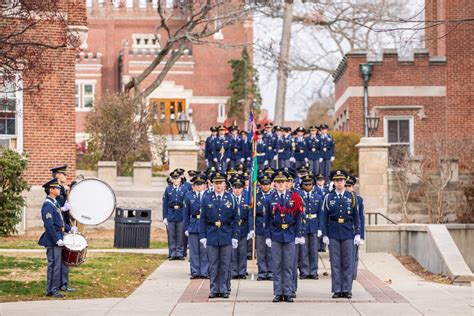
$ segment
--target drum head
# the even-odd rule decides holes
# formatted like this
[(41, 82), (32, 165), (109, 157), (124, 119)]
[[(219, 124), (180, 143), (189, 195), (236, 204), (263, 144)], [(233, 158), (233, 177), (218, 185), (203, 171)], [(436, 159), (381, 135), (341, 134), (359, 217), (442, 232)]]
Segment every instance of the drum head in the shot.
[(69, 202), (71, 206), (70, 214), (79, 222), (86, 225), (97, 225), (107, 220), (112, 214), (116, 205), (116, 197), (111, 187), (106, 183), (97, 179), (85, 179), (74, 186), (71, 191), (69, 197)]
[(73, 251), (81, 251), (87, 247), (87, 243), (86, 238), (79, 234), (65, 234), (63, 238), (65, 246), (69, 249)]

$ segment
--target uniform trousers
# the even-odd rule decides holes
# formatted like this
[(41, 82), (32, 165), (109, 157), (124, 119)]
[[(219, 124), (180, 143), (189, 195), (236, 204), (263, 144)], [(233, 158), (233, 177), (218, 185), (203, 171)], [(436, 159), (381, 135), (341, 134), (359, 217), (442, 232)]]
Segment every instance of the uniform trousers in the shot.
[(283, 295), (288, 296), (292, 294), (294, 288), (293, 271), (295, 264), (295, 242), (284, 243), (280, 243), (272, 241), (272, 247), (273, 275), (273, 287), (274, 295)]
[(354, 248), (353, 239), (342, 240), (330, 239), (329, 242), (329, 253), (331, 269), (332, 291), (333, 293), (350, 292), (352, 291), (352, 281), (353, 276), (352, 271), (354, 263)]
[(329, 183), (329, 178), (331, 167), (332, 162), (329, 160), (323, 160), (320, 164), (319, 169), (320, 173), (324, 174), (325, 176), (326, 183)]
[(46, 247), (47, 263), (47, 272), (46, 293), (51, 294), (57, 293), (62, 285), (62, 247), (52, 246), (54, 247)]
[(292, 294), (296, 294), (298, 286), (298, 270), (300, 261), (300, 257), (302, 253), (302, 246), (304, 245), (299, 244), (295, 244), (295, 253), (293, 263), (293, 271), (292, 275), (293, 279), (293, 285)]
[(359, 257), (359, 246), (355, 245), (354, 246), (354, 258), (353, 275), (353, 280), (356, 280), (357, 278), (358, 269)]
[(313, 276), (313, 277), (318, 275), (318, 253), (319, 243), (318, 238), (316, 233), (309, 233), (305, 235), (305, 244), (302, 245), (302, 253), (299, 255), (302, 260), (300, 267), (300, 273), (307, 276)]
[(287, 168), (291, 167), (291, 163), (289, 159), (278, 159), (278, 168)]
[(309, 171), (310, 171), (315, 175), (319, 174), (319, 159), (313, 160), (309, 159), (311, 160), (308, 160), (309, 166)]
[(264, 279), (273, 277), (272, 260), (272, 248), (268, 247), (265, 242), (266, 238), (263, 236), (257, 235), (256, 238), (257, 265), (258, 269), (258, 277)]
[(224, 294), (230, 292), (229, 282), (231, 265), (232, 245), (222, 246), (213, 246), (207, 245), (207, 253), (209, 261), (210, 292), (212, 294)]
[(234, 249), (232, 249), (232, 265), (231, 276), (233, 277), (246, 275), (247, 269), (247, 241), (245, 237), (238, 240), (238, 247)]
[(188, 237), (190, 252), (190, 268), (192, 276), (198, 276), (207, 277), (208, 275), (209, 262), (208, 261), (206, 249), (200, 242), (199, 233), (189, 233), (189, 239)]
[(184, 256), (184, 244), (183, 239), (184, 233), (183, 228), (184, 230), (184, 225), (183, 220), (179, 222), (168, 222), (167, 229), (168, 234), (169, 250), (169, 255), (171, 258), (180, 257)]
[(300, 167), (305, 165), (307, 163), (303, 160), (304, 161), (300, 161), (296, 160), (294, 169), (298, 169)]

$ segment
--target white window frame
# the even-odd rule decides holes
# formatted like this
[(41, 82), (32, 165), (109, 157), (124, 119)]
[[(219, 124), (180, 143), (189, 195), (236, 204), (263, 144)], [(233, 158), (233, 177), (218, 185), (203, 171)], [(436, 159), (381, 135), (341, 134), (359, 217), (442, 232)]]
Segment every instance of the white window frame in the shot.
[[(217, 114), (217, 122), (221, 123), (225, 121), (226, 119), (226, 104), (224, 103), (219, 103), (217, 109), (218, 113)], [(221, 114), (222, 112), (222, 116)]]
[(18, 73), (15, 78), (15, 84), (17, 88), (15, 92), (16, 105), (15, 112), (15, 135), (0, 135), (0, 139), (7, 139), (9, 142), (9, 148), (11, 143), (11, 139), (16, 139), (16, 148), (14, 148), (16, 151), (22, 153), (23, 151), (23, 83), (20, 75)]
[(91, 0), (86, 0), (86, 7), (88, 8), (92, 8), (93, 6), (93, 1)]
[(409, 122), (409, 143), (389, 143), (392, 144), (405, 144), (409, 145), (409, 150), (411, 155), (414, 155), (414, 120), (413, 116), (409, 115), (385, 115), (384, 118), (384, 137), (386, 142), (388, 143), (388, 121), (395, 120), (408, 120)]
[(128, 8), (133, 8), (134, 0), (125, 0), (125, 7)]
[(144, 9), (148, 8), (147, 7), (147, 0), (139, 0), (139, 8)]
[[(80, 92), (79, 99), (80, 97), (79, 107), (75, 107), (75, 111), (78, 112), (87, 112), (91, 111), (94, 107), (94, 103), (96, 99), (96, 90), (97, 80), (88, 80), (86, 79), (80, 80), (75, 79), (75, 84), (79, 85), (79, 94)], [(84, 95), (84, 86), (89, 84), (92, 85), (93, 93), (93, 103), (92, 107), (85, 107), (84, 100), (85, 100)]]
[[(81, 106), (81, 84), (76, 82), (75, 83), (75, 109), (79, 109)], [(77, 106), (76, 105), (76, 99), (78, 99)], [(77, 94), (76, 91), (76, 86), (77, 88)]]

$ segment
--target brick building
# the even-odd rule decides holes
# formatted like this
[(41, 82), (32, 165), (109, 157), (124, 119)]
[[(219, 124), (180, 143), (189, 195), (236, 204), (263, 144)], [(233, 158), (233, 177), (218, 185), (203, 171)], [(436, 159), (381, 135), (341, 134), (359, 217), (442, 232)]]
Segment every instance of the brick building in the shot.
[[(416, 153), (416, 144), (437, 134), (444, 134), (450, 137), (464, 137), (470, 134), (474, 127), (474, 111), (472, 107), (474, 94), (474, 71), (473, 67), (474, 31), (472, 24), (460, 23), (459, 25), (445, 24), (425, 29), (426, 48), (415, 51), (412, 57), (402, 57), (392, 50), (385, 50), (382, 57), (372, 58), (362, 51), (354, 51), (346, 55), (334, 75), (336, 87), (335, 120), (335, 128), (339, 130), (351, 131), (364, 135), (364, 118), (363, 81), (359, 69), (359, 65), (367, 62), (373, 65), (373, 71), (368, 84), (369, 108), (369, 116), (378, 115), (380, 121), (376, 136), (385, 137), (389, 143), (408, 146), (412, 153)], [(466, 0), (447, 1), (443, 0), (433, 0), (426, 3), (425, 21), (448, 20), (460, 20), (474, 16), (474, 2)]]
[[(106, 91), (121, 91), (130, 78), (138, 76), (152, 61), (160, 49), (160, 39), (164, 34), (158, 34), (158, 40), (155, 36), (158, 17), (156, 10), (157, 1), (147, 1), (137, 0), (115, 1), (107, 5), (101, 0), (86, 0), (89, 32), (86, 45), (82, 53), (76, 57), (76, 141), (79, 142), (85, 138), (84, 123), (87, 113), (93, 107), (94, 101), (100, 98)], [(189, 113), (198, 132), (207, 133), (209, 126), (224, 122), (226, 118), (225, 104), (231, 92), (226, 88), (233, 76), (228, 60), (240, 58), (242, 47), (227, 48), (205, 45), (190, 45), (169, 72), (164, 81), (147, 99), (149, 108), (160, 123), (164, 134), (177, 132), (173, 121), (183, 112)], [(221, 44), (234, 43), (252, 43), (252, 21), (246, 21), (235, 25), (225, 27), (211, 39)], [(177, 18), (172, 21), (173, 28), (185, 21), (184, 19)], [(146, 80), (141, 86), (146, 87), (155, 77)], [(173, 7), (173, 1), (167, 1), (170, 11)], [(159, 66), (153, 75), (156, 76), (161, 67)]]
[[(57, 49), (47, 49), (41, 57), (48, 70), (39, 81), (40, 85), (39, 89), (21, 89), (28, 86), (39, 74), (26, 71), (17, 74), (17, 83), (11, 82), (0, 88), (0, 99), (5, 100), (0, 106), (0, 146), (5, 146), (28, 154), (28, 166), (26, 178), (31, 185), (43, 184), (51, 175), (48, 169), (52, 166), (67, 163), (73, 176), (75, 167), (75, 121), (74, 98), (75, 65), (76, 48), (69, 46)], [(64, 22), (42, 21), (40, 17), (36, 26), (28, 29), (24, 34), (26, 39), (34, 39), (41, 38), (45, 44), (57, 45), (63, 41), (69, 31), (86, 26), (86, 17), (85, 2), (62, 0), (58, 2), (58, 11), (66, 17)], [(15, 17), (0, 17), (0, 28), (5, 31), (4, 24), (23, 26), (22, 21), (15, 25)]]

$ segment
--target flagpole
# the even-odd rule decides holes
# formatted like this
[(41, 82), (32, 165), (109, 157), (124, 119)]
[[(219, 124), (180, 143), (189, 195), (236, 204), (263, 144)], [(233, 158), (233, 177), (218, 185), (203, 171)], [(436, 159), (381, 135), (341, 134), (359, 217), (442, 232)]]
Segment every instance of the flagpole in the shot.
[(253, 166), (252, 175), (252, 186), (253, 190), (252, 194), (253, 208), (253, 225), (254, 235), (252, 239), (252, 270), (251, 281), (255, 280), (255, 262), (256, 230), (256, 181), (254, 181), (254, 177), (253, 174), (258, 170), (255, 170), (254, 155), (256, 151), (255, 145), (256, 146), (254, 139), (252, 139), (252, 158), (253, 156), (252, 162)]

